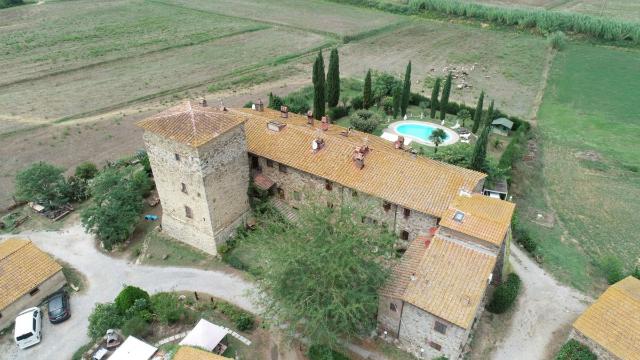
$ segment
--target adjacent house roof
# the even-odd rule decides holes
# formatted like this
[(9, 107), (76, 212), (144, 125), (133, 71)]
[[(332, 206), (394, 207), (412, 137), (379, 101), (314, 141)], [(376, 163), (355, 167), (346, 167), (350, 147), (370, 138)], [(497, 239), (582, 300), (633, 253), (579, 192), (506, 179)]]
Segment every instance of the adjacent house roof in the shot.
[(621, 359), (634, 360), (640, 359), (640, 280), (630, 276), (608, 288), (595, 303), (590, 306), (572, 325), (575, 329)]
[(195, 348), (186, 346), (184, 346), (179, 348), (175, 355), (174, 354), (173, 360), (227, 360), (231, 358), (224, 357), (210, 352), (209, 352)]
[[(510, 226), (513, 213), (515, 209), (515, 204), (510, 202), (488, 197), (480, 194), (475, 193), (473, 194), (461, 194), (456, 196), (442, 216), (440, 223), (441, 226), (487, 241), (494, 245), (501, 246), (505, 236)], [(460, 221), (460, 213), (463, 213)]]
[(129, 336), (115, 351), (109, 358), (111, 360), (149, 360), (157, 352), (157, 348), (147, 343), (132, 336)]
[(185, 345), (198, 347), (206, 350), (211, 351), (224, 339), (228, 332), (225, 328), (212, 323), (204, 319), (200, 319), (196, 326), (194, 327), (180, 343), (180, 345)]
[(4, 309), (22, 296), (26, 294), (57, 273), (63, 268), (49, 256), (27, 240), (14, 238), (8, 239), (0, 243), (0, 310)]
[(499, 118), (492, 121), (492, 125), (501, 125), (509, 129), (512, 129), (513, 125), (513, 123), (511, 120), (504, 118)]
[[(399, 295), (397, 297), (419, 308), (462, 328), (468, 329), (472, 324), (477, 310), (483, 299), (491, 274), (496, 262), (496, 256), (491, 254), (479, 251), (459, 242), (441, 238), (436, 235), (425, 250), (419, 250), (423, 253), (417, 266), (415, 257), (408, 260), (403, 259), (393, 272), (389, 280), (393, 285), (388, 284), (385, 288), (388, 294)], [(411, 245), (414, 249), (408, 249), (404, 256), (417, 256), (411, 251), (420, 246), (425, 247), (425, 243), (416, 240)], [(402, 266), (403, 270), (395, 270)], [(415, 274), (412, 280), (411, 274)]]
[[(245, 127), (249, 152), (337, 183), (364, 193), (378, 197), (401, 206), (439, 217), (462, 188), (470, 192), (487, 176), (481, 173), (432, 160), (424, 157), (416, 157), (406, 151), (395, 149), (391, 143), (376, 136), (354, 131), (347, 136), (340, 135), (348, 129), (331, 124), (328, 131), (320, 131), (320, 122), (316, 121), (314, 126), (307, 125), (306, 117), (290, 113), (287, 119), (280, 118), (280, 113), (270, 110), (260, 112), (249, 109), (229, 111), (249, 117)], [(364, 159), (364, 168), (358, 169), (353, 163), (352, 157), (355, 148), (366, 143), (371, 149)], [(278, 132), (267, 129), (267, 123), (275, 119), (287, 125)], [(312, 141), (319, 137), (326, 143), (320, 151), (312, 152)]]
[(429, 237), (421, 236), (417, 236), (409, 245), (407, 249), (398, 264), (392, 268), (392, 272), (387, 283), (379, 292), (381, 295), (388, 296), (395, 298), (403, 298), (412, 275), (416, 274), (421, 261), (427, 248), (427, 244), (431, 241)]
[(170, 108), (156, 115), (138, 122), (137, 125), (146, 130), (171, 139), (178, 142), (195, 147), (198, 147), (205, 144), (214, 138), (243, 122), (246, 119), (240, 114), (222, 110), (215, 107), (205, 106), (192, 101), (186, 101), (178, 105)]

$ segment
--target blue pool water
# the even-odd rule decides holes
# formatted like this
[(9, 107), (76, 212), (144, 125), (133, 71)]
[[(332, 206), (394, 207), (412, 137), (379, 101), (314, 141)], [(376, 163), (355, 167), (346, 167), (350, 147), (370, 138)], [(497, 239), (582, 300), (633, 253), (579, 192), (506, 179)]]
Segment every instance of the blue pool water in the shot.
[[(420, 139), (426, 142), (431, 142), (429, 138), (431, 134), (436, 128), (426, 124), (402, 124), (395, 128), (396, 132), (402, 135), (408, 136), (412, 136)], [(448, 137), (448, 134), (444, 137), (445, 141)]]

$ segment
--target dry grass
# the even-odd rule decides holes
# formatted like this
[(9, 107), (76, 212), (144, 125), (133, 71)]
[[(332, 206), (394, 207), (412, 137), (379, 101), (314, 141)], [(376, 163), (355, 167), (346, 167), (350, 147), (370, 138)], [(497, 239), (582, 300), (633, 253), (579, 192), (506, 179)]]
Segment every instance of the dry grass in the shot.
[[(470, 73), (468, 82), (474, 88), (459, 90), (453, 87), (451, 96), (452, 100), (474, 104), (482, 88), (487, 92), (489, 97), (496, 99), (496, 107), (511, 114), (525, 117), (530, 114), (534, 97), (538, 89), (544, 62), (546, 44), (542, 38), (527, 35), (494, 31), (484, 31), (468, 26), (441, 22), (417, 20), (397, 30), (344, 46), (341, 50), (341, 75), (363, 78), (368, 68), (390, 71), (401, 76), (408, 61), (412, 59), (412, 91), (425, 90), (425, 95), (430, 96), (430, 89), (423, 89), (422, 81), (425, 77), (446, 76), (442, 69), (447, 65), (463, 66), (468, 69), (477, 64)], [(454, 79), (454, 84), (460, 82)]]

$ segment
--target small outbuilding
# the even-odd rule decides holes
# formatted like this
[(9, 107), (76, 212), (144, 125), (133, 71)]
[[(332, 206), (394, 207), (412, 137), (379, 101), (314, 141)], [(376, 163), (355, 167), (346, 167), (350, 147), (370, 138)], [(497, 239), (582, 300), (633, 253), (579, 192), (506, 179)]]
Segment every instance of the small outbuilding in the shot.
[(132, 336), (129, 336), (115, 351), (109, 358), (109, 360), (149, 360), (155, 355), (158, 350), (157, 348), (147, 343)]
[(226, 337), (228, 333), (228, 330), (222, 327), (203, 319), (202, 318), (180, 343), (180, 345), (197, 347), (214, 353), (221, 354), (227, 349), (226, 341)]
[(495, 133), (502, 135), (507, 136), (510, 134), (514, 124), (512, 120), (502, 117), (492, 121), (491, 125), (492, 127), (492, 132)]
[(37, 306), (51, 294), (61, 289), (66, 283), (66, 279), (62, 271), (62, 267), (47, 254), (34, 245), (30, 240), (12, 238), (0, 242), (0, 330), (8, 327), (22, 310)]

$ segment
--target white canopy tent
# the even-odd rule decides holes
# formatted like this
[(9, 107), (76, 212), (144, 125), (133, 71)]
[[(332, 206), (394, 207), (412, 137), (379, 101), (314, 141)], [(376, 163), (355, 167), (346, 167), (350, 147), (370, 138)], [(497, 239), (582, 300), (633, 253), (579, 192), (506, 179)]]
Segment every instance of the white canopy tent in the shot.
[(147, 360), (151, 359), (153, 355), (157, 352), (157, 348), (142, 341), (130, 335), (116, 350), (109, 358), (109, 360)]
[(216, 347), (224, 338), (229, 331), (202, 318), (198, 323), (187, 335), (180, 343), (180, 345), (198, 347), (212, 352)]

